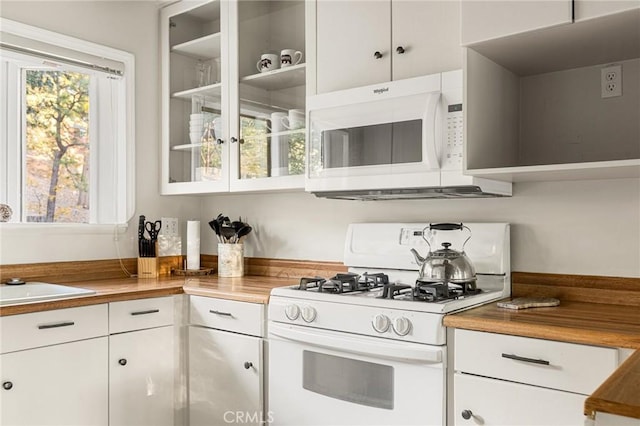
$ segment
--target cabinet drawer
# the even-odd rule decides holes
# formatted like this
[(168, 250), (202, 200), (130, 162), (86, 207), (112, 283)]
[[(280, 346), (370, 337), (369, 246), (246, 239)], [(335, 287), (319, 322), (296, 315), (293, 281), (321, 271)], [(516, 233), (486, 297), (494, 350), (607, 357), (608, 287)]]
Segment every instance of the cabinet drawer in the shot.
[(455, 330), (455, 371), (469, 373), (585, 394), (590, 394), (616, 369), (618, 356), (616, 349), (513, 336), (463, 330)]
[(190, 296), (190, 324), (203, 326), (262, 337), (264, 334), (264, 305), (260, 304), (220, 299), (197, 296)]
[(505, 425), (513, 426), (566, 425), (584, 425), (583, 407), (585, 398), (583, 395), (481, 377), (456, 373), (454, 379), (454, 410), (452, 423), (456, 426), (474, 426), (481, 424), (488, 426)]
[(172, 296), (167, 297), (151, 298), (117, 302), (113, 302), (109, 304), (109, 331), (111, 334), (170, 325), (174, 324), (174, 301)]
[(108, 313), (106, 304), (96, 305), (47, 311), (11, 316), (0, 317), (0, 353), (11, 352), (30, 348), (39, 347), (108, 335)]

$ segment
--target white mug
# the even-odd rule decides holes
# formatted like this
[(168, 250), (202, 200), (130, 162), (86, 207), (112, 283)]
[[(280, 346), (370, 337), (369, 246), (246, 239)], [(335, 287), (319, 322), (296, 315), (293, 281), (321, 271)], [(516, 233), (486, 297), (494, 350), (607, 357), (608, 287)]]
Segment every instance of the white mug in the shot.
[(280, 64), (281, 68), (289, 67), (290, 66), (297, 65), (302, 59), (302, 52), (291, 49), (283, 49), (280, 54)]
[(288, 115), (283, 118), (282, 122), (285, 128), (291, 130), (303, 128), (305, 125), (305, 114), (304, 110), (300, 109), (292, 109), (288, 111)]
[(266, 53), (261, 55), (261, 59), (257, 63), (256, 65), (259, 72), (266, 72), (274, 70), (278, 68), (279, 64), (278, 59), (278, 55), (274, 54)]

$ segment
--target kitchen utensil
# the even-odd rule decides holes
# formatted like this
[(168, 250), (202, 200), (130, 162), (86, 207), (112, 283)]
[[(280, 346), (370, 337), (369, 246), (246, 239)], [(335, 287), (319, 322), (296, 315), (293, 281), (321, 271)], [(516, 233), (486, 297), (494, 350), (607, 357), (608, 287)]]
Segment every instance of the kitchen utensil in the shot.
[[(414, 248), (410, 250), (421, 267), (418, 279), (422, 281), (442, 282), (465, 285), (472, 285), (476, 280), (476, 274), (474, 266), (464, 252), (464, 247), (471, 237), (471, 233), (470, 229), (462, 224), (450, 223), (441, 223), (437, 224), (431, 224), (423, 229), (422, 236), (429, 246), (429, 252), (426, 258), (422, 257)], [(427, 230), (452, 231), (465, 229), (468, 231), (469, 235), (462, 245), (462, 251), (459, 252), (449, 248), (452, 244), (448, 242), (442, 242), (443, 248), (432, 252), (431, 244), (427, 236)]]
[(161, 221), (159, 220), (154, 221), (156, 222), (145, 222), (145, 229), (148, 233), (149, 235), (149, 239), (152, 241), (156, 241), (158, 235), (161, 228)]
[(520, 310), (518, 309), (523, 309), (539, 307), (552, 307), (560, 305), (560, 300), (555, 298), (524, 297), (515, 298), (510, 301), (498, 302), (497, 306), (502, 308)]
[(138, 243), (139, 257), (141, 257), (145, 256), (144, 251), (144, 239), (145, 223), (145, 219), (146, 219), (144, 215), (140, 215), (139, 217), (138, 238)]
[(247, 235), (252, 231), (252, 227), (248, 225), (245, 225), (236, 232), (237, 240), (238, 241), (240, 241), (241, 238)]
[(223, 242), (228, 243), (232, 243), (233, 238), (236, 236), (236, 232), (232, 227), (228, 226), (222, 226), (221, 231), (223, 238)]

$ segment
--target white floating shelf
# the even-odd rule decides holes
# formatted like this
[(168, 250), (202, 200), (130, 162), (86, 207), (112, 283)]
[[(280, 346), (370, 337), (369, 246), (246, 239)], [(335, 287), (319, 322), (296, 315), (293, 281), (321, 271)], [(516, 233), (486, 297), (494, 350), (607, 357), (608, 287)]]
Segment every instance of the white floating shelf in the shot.
[(178, 98), (187, 100), (191, 100), (193, 96), (205, 96), (220, 97), (222, 84), (220, 83), (216, 83), (211, 85), (200, 87), (195, 88), (173, 93), (172, 96), (174, 98)]
[(296, 129), (278, 132), (268, 133), (258, 134), (260, 135), (248, 136), (244, 137), (244, 139), (260, 139), (267, 138), (275, 136), (283, 136), (303, 133), (303, 135), (306, 131), (305, 127), (304, 128)]
[(171, 147), (171, 150), (176, 151), (181, 151), (190, 150), (194, 148), (198, 148), (202, 146), (204, 144), (200, 143), (195, 143), (197, 144), (188, 144), (178, 145)]
[(173, 46), (170, 51), (201, 60), (206, 60), (220, 57), (220, 46), (221, 34), (219, 32)]
[(254, 74), (240, 79), (240, 82), (247, 85), (258, 88), (268, 90), (277, 90), (304, 85), (305, 84), (306, 70), (306, 63), (296, 65), (267, 72)]

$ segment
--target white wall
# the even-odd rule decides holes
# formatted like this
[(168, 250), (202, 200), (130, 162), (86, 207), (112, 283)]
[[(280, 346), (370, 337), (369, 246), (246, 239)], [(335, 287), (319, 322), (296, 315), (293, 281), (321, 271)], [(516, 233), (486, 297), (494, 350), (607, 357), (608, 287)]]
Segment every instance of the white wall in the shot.
[[(199, 215), (199, 199), (191, 197), (160, 197), (159, 192), (160, 137), (159, 29), (158, 7), (155, 1), (4, 1), (0, 4), (0, 16), (9, 19), (134, 53), (136, 60), (136, 212), (125, 235), (120, 235), (119, 243), (121, 257), (136, 257), (137, 216), (143, 214), (150, 218), (165, 216), (179, 217), (181, 222)], [(93, 232), (71, 233), (63, 229), (48, 229), (41, 227), (3, 227), (0, 231), (0, 264), (14, 264), (36, 262), (117, 258), (118, 252), (112, 231), (100, 233)]]
[(204, 198), (202, 211), (203, 229), (202, 234), (203, 253), (216, 253), (215, 235), (204, 223), (222, 213), (234, 219), (239, 216), (254, 227), (255, 233), (247, 238), (246, 253), (250, 256), (292, 259), (325, 260), (342, 261), (344, 240), (347, 225), (352, 222), (380, 222), (406, 221), (410, 222), (465, 221), (510, 222), (512, 226), (512, 269), (516, 271), (640, 277), (640, 180), (635, 179), (615, 180), (524, 183), (515, 185), (513, 198), (482, 199), (387, 201), (367, 202), (318, 199), (306, 193), (282, 194), (210, 196)]

